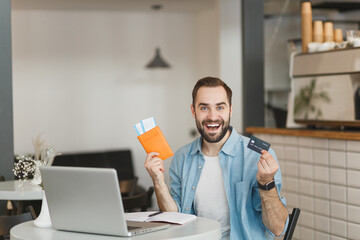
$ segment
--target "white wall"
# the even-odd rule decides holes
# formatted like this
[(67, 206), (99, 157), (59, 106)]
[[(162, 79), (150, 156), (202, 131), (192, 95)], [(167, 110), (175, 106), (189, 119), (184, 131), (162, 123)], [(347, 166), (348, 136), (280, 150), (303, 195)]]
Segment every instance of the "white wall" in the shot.
[[(152, 186), (151, 180), (143, 166), (145, 153), (137, 139), (133, 125), (142, 119), (153, 115), (161, 128), (171, 147), (174, 151), (192, 140), (189, 132), (196, 128), (190, 112), (191, 92), (194, 84), (199, 78), (207, 76), (221, 76), (233, 88), (234, 94), (233, 104), (235, 109), (232, 122), (235, 127), (241, 131), (241, 83), (237, 67), (241, 67), (239, 56), (240, 43), (231, 38), (239, 39), (239, 23), (228, 26), (225, 31), (220, 31), (220, 27), (226, 27), (228, 16), (219, 10), (220, 0), (207, 0), (208, 4), (202, 5), (195, 10), (163, 11), (160, 16), (161, 22), (160, 29), (153, 25), (156, 20), (153, 12), (132, 6), (131, 10), (122, 9), (121, 1), (81, 0), (76, 1), (12, 0), (13, 87), (14, 109), (14, 141), (15, 153), (33, 152), (32, 140), (40, 133), (44, 133), (43, 137), (61, 153), (128, 148), (132, 150), (136, 174), (142, 187)], [(154, 55), (154, 49), (160, 43), (162, 56), (171, 64), (172, 68), (168, 70), (149, 70), (144, 68)], [(220, 63), (220, 55), (229, 61), (236, 59), (231, 72)], [(231, 13), (232, 23), (240, 19), (238, 10)], [(228, 1), (220, 7), (228, 10), (233, 1)], [(165, 164), (168, 169), (171, 160), (167, 160)], [(233, 43), (229, 48), (225, 48), (226, 43)]]
[(240, 134), (244, 131), (243, 126), (242, 88), (242, 52), (241, 13), (241, 0), (219, 0), (220, 20), (220, 73), (221, 79), (224, 79), (233, 92), (233, 110), (231, 123)]
[[(161, 39), (152, 32), (157, 30), (154, 25), (154, 14), (150, 12), (136, 11), (84, 10), (75, 10), (68, 6), (58, 9), (40, 7), (42, 1), (34, 1), (32, 6), (20, 0), (14, 0), (12, 12), (13, 69), (14, 128), (15, 153), (26, 152), (33, 152), (32, 140), (40, 133), (44, 133), (44, 138), (60, 152), (96, 151), (97, 150), (130, 148), (133, 153), (136, 174), (140, 179), (140, 184), (146, 187), (152, 184), (143, 166), (145, 153), (137, 139), (133, 126), (136, 122), (153, 115), (174, 151), (191, 140), (189, 132), (195, 127), (190, 111), (191, 93), (194, 84), (198, 78), (209, 75), (218, 75), (218, 28), (216, 24), (218, 20), (218, 13), (213, 4), (203, 11), (193, 12), (165, 12), (160, 15), (163, 21), (160, 31)], [(154, 55), (154, 48), (160, 40), (163, 57), (173, 66), (170, 70), (148, 70), (144, 68)], [(167, 167), (171, 161), (165, 161)]]

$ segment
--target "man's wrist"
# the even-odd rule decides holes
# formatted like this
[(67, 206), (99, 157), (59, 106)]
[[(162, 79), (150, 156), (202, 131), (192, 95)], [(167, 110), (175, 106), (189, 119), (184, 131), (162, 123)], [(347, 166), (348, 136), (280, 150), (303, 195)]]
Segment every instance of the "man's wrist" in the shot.
[(258, 188), (262, 190), (268, 191), (274, 188), (275, 186), (275, 180), (273, 179), (271, 180), (266, 182), (265, 184), (258, 181), (257, 180)]

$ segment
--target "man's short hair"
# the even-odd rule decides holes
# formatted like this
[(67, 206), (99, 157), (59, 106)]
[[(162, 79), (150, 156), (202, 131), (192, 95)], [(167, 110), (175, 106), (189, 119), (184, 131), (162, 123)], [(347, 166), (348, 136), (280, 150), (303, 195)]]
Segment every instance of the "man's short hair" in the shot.
[(216, 87), (220, 86), (224, 88), (227, 94), (227, 96), (230, 106), (232, 103), (231, 104), (232, 94), (232, 90), (228, 87), (226, 83), (221, 80), (221, 79), (213, 77), (206, 77), (197, 81), (192, 92), (192, 97), (193, 101), (192, 103), (194, 106), (195, 100), (198, 90), (202, 87)]

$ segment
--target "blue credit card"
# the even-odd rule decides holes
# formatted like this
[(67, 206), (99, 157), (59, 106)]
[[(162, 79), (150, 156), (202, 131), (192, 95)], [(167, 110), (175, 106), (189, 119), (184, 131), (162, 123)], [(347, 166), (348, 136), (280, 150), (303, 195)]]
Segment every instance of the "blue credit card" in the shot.
[(260, 139), (255, 137), (256, 136), (252, 136), (247, 147), (261, 154), (261, 151), (264, 150), (268, 151), (271, 145), (271, 144), (264, 141)]

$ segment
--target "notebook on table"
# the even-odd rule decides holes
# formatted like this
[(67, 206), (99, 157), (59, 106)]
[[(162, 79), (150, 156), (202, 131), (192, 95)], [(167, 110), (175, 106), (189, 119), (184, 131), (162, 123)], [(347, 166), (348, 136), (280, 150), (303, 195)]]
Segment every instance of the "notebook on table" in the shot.
[(98, 168), (62, 167), (41, 167), (40, 170), (42, 176), (44, 188), (48, 204), (52, 224), (55, 229), (62, 230), (80, 232), (122, 236), (133, 236), (139, 234), (150, 232), (167, 228), (170, 224), (147, 222), (134, 222), (125, 220), (119, 184), (117, 174), (114, 169)]

